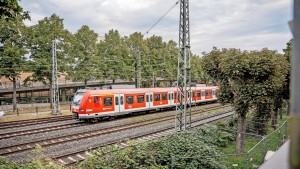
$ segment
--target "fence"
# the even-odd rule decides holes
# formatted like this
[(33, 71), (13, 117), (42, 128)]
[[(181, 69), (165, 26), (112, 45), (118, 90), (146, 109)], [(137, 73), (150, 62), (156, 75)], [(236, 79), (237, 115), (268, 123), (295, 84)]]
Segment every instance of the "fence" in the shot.
[[(247, 140), (252, 139), (252, 140), (259, 139), (260, 141), (256, 144), (248, 151), (245, 153), (240, 155), (232, 154), (226, 154), (219, 156), (213, 156), (219, 160), (217, 161), (223, 160), (226, 166), (230, 168), (239, 168), (251, 169), (258, 168), (264, 162), (264, 158), (268, 150), (269, 151), (275, 151), (286, 141), (288, 133), (288, 119), (283, 122), (281, 126), (269, 134), (265, 136), (255, 135), (257, 134), (246, 133)], [(212, 156), (208, 156), (202, 155), (203, 156), (191, 157), (181, 157), (171, 156), (171, 169), (182, 168), (197, 168), (197, 166), (201, 164), (201, 160), (209, 161)], [(229, 161), (233, 162), (231, 164), (227, 163)], [(231, 130), (226, 132), (232, 132)], [(235, 132), (237, 131), (232, 131)]]
[[(9, 115), (16, 115), (18, 116), (22, 114), (29, 114), (27, 113), (35, 114), (39, 114), (44, 113), (51, 112), (50, 104), (48, 103), (36, 103), (32, 104), (18, 105), (18, 107), (15, 112), (12, 109), (12, 105), (4, 105), (0, 106), (0, 112), (1, 112), (5, 113), (3, 114), (4, 116)], [(64, 110), (69, 111), (70, 109), (70, 102), (63, 102), (59, 104), (61, 105), (60, 106), (61, 110), (66, 111)]]
[(263, 137), (264, 138), (251, 149), (246, 153), (246, 169), (257, 168), (257, 166), (259, 166), (264, 162), (264, 158), (268, 150), (269, 151), (275, 151), (286, 141), (288, 133), (288, 120), (286, 120), (281, 126), (269, 134)]

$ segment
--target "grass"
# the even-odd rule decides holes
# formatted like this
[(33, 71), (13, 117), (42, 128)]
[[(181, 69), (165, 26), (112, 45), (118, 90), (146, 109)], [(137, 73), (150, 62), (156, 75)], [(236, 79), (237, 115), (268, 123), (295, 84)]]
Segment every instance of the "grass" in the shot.
[[(284, 133), (285, 135), (285, 126), (275, 131), (273, 129), (269, 124), (267, 135), (268, 133), (268, 137), (265, 140), (265, 142), (260, 142), (262, 143), (258, 144), (261, 140), (262, 139), (255, 139), (250, 137), (246, 137), (245, 145), (244, 150), (245, 154), (241, 155), (234, 155), (235, 153), (236, 142), (231, 142), (227, 147), (221, 148), (221, 151), (225, 154), (224, 158), (226, 158), (228, 168), (237, 168), (241, 169), (246, 168), (247, 155), (246, 153), (250, 150), (251, 150), (248, 157), (248, 167), (251, 168), (259, 168), (259, 167), (264, 161), (264, 156), (263, 152), (268, 150), (275, 151), (284, 143), (283, 136)], [(284, 115), (282, 120), (279, 119), (277, 123), (278, 123), (277, 127), (281, 127), (281, 125), (285, 122), (288, 117)], [(253, 150), (252, 148), (256, 145), (257, 145)]]

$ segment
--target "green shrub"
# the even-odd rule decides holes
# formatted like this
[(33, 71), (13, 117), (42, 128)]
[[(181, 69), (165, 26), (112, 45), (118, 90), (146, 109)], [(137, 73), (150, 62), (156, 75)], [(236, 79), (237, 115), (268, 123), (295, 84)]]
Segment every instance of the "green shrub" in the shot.
[[(96, 169), (109, 169), (120, 168), (124, 169), (139, 168), (163, 169), (171, 167), (171, 157), (175, 155), (175, 161), (174, 166), (176, 169), (197, 168), (226, 169), (225, 162), (219, 157), (223, 155), (218, 151), (218, 146), (226, 146), (232, 138), (230, 134), (220, 131), (217, 126), (206, 126), (199, 129), (186, 132), (181, 132), (148, 142), (138, 144), (134, 144), (125, 149), (121, 149), (116, 146), (110, 146), (103, 148), (101, 148), (93, 152), (93, 156), (90, 157), (78, 166), (78, 168), (89, 169), (87, 168)], [(187, 158), (180, 158), (182, 157), (189, 157)]]

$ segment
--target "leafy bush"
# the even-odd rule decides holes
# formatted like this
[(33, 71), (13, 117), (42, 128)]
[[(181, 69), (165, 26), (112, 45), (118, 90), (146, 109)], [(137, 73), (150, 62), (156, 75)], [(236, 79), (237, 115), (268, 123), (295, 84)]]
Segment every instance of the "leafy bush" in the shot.
[[(110, 146), (99, 149), (93, 152), (93, 156), (90, 157), (77, 167), (86, 169), (88, 168), (107, 169), (122, 168), (126, 169), (137, 168), (166, 169), (171, 166), (171, 157), (175, 155), (175, 161), (174, 166), (176, 169), (191, 168), (201, 168), (222, 169), (226, 168), (225, 163), (220, 157), (222, 155), (218, 149), (218, 146), (226, 146), (229, 140), (235, 139), (230, 134), (220, 131), (217, 126), (206, 126), (199, 129), (186, 132), (182, 132), (178, 133), (148, 142), (138, 144), (134, 144), (125, 149), (121, 149), (116, 146)], [(189, 157), (187, 158), (180, 158), (182, 157)]]
[(64, 167), (57, 164), (50, 159), (45, 157), (44, 152), (43, 154), (44, 149), (40, 146), (36, 146), (34, 150), (33, 149), (33, 153), (37, 155), (37, 158), (34, 159), (30, 162), (25, 164), (21, 164), (16, 162), (10, 161), (0, 156), (0, 169), (63, 169)]

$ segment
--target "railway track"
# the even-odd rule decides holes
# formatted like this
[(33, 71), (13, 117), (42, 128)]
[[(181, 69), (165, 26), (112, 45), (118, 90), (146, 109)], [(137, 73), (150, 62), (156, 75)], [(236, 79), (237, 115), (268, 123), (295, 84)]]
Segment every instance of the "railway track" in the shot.
[[(116, 140), (118, 141), (114, 141), (92, 147), (90, 147), (88, 152), (87, 150), (82, 150), (57, 156), (52, 156), (51, 158), (57, 161), (61, 164), (66, 166), (70, 166), (74, 164), (84, 160), (86, 157), (92, 155), (89, 151), (94, 150), (100, 147), (106, 146), (109, 145), (116, 145), (120, 147), (121, 148), (125, 148), (129, 146), (129, 145), (128, 141), (120, 140)], [(150, 133), (142, 134), (128, 138), (131, 142), (133, 140), (137, 141), (137, 143), (146, 141), (150, 140), (170, 134), (175, 133), (174, 126), (170, 126), (165, 128), (164, 128), (159, 131), (154, 131)], [(193, 120), (192, 122), (192, 126), (190, 127), (194, 128), (200, 126), (204, 124), (209, 123), (232, 116), (235, 113), (232, 111), (227, 111), (223, 113), (218, 113), (204, 117), (198, 120)]]
[(0, 123), (0, 130), (3, 129), (13, 128), (22, 127), (28, 126), (41, 124), (48, 123), (63, 121), (70, 120), (72, 119), (72, 116), (70, 115), (66, 116), (62, 116), (46, 118), (42, 118), (30, 120), (24, 120), (8, 122), (4, 122)]
[[(39, 145), (43, 147), (46, 147), (54, 145), (78, 140), (83, 139), (100, 136), (100, 135), (109, 134), (114, 132), (118, 132), (123, 130), (127, 130), (147, 125), (164, 122), (172, 120), (174, 120), (174, 115), (172, 114), (164, 117), (156, 118), (149, 120), (145, 120), (141, 121), (140, 120), (138, 124), (135, 122), (118, 126), (109, 127), (101, 129), (97, 129), (90, 131), (78, 133), (67, 135), (51, 138), (38, 140), (16, 145), (8, 146), (0, 148), (0, 155), (3, 155), (2, 156), (16, 153), (33, 149), (35, 146)], [(204, 112), (197, 110), (192, 111), (192, 115), (202, 114)], [(216, 107), (212, 108), (207, 110), (208, 111), (215, 110), (220, 108), (220, 107)], [(226, 108), (229, 106), (221, 106), (221, 109), (222, 108)]]
[[(66, 116), (49, 117), (45, 118), (33, 119), (26, 120), (22, 120), (7, 122), (1, 122), (0, 125), (0, 129), (5, 129), (12, 128), (23, 127), (32, 125), (36, 125), (46, 123), (62, 121), (66, 120), (70, 120), (72, 119), (72, 115), (64, 115)], [(216, 104), (210, 104), (212, 105), (206, 105), (208, 106), (212, 106)]]
[[(89, 123), (74, 122), (76, 123), (68, 124), (62, 124), (54, 126), (50, 126), (33, 129), (27, 129), (13, 132), (9, 132), (1, 133), (0, 136), (0, 140), (6, 139), (18, 136), (22, 136), (41, 133), (47, 132), (54, 131), (71, 128), (81, 127), (85, 125), (92, 125)], [(203, 110), (206, 111), (207, 111), (215, 109), (222, 107), (223, 106), (219, 105), (218, 106), (214, 106), (214, 107), (210, 106), (207, 108)], [(140, 115), (140, 117), (145, 116), (148, 114), (143, 114), (145, 115)], [(105, 123), (110, 123), (108, 122), (102, 122), (102, 124)], [(123, 120), (124, 118), (120, 119), (117, 120)], [(128, 117), (126, 118), (131, 118), (129, 117)], [(23, 126), (22, 126), (20, 127), (25, 127)]]

